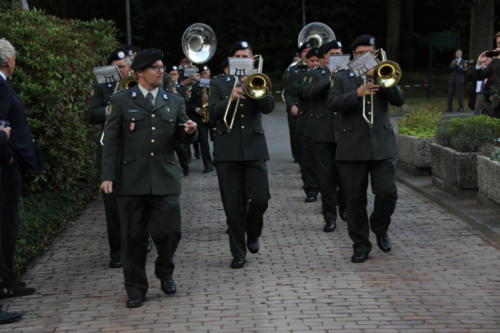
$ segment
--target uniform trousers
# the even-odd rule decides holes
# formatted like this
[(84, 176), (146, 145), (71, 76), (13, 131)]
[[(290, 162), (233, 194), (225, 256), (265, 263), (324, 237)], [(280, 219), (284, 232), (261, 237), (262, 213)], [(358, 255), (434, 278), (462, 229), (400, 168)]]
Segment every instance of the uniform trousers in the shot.
[(20, 225), (19, 210), (19, 201), (22, 189), (22, 177), (20, 171), (13, 165), (4, 165), (0, 167), (0, 280), (1, 287), (11, 287), (14, 282), (14, 274), (13, 270), (14, 264), (14, 258), (16, 247), (16, 243)]
[(200, 144), (201, 156), (203, 163), (205, 169), (213, 167), (213, 163), (211, 154), (210, 150), (209, 139), (209, 128), (207, 124), (201, 123), (198, 126), (198, 132), (199, 134), (198, 139)]
[(319, 187), (321, 195), (322, 207), (322, 211), (325, 221), (336, 220), (337, 216), (336, 207), (338, 205), (340, 211), (345, 210), (345, 197), (342, 185), (341, 185), (338, 171), (335, 160), (336, 147), (336, 143), (332, 142), (313, 142), (312, 146), (313, 150), (315, 171), (317, 175)]
[[(396, 170), (394, 157), (389, 159), (364, 161), (337, 161), (337, 165), (339, 170), (346, 197), (349, 236), (353, 242), (353, 248), (356, 253), (370, 253), (372, 245), (369, 239), (369, 232), (370, 228), (376, 234), (382, 235), (386, 233), (391, 222), (391, 217), (395, 209), (397, 198), (397, 188), (395, 182), (395, 174)], [(367, 211), (367, 192), (369, 177), (370, 179), (372, 191), (375, 197), (373, 211), (368, 220)]]
[(138, 297), (144, 297), (148, 288), (148, 284), (145, 267), (146, 261), (146, 249), (144, 245), (149, 233), (158, 252), (158, 256), (155, 262), (155, 274), (161, 281), (171, 279), (175, 266), (173, 258), (181, 237), (181, 220), (179, 200), (179, 195), (117, 195), (121, 221), (122, 261), (125, 280), (125, 287), (129, 298)]
[(246, 248), (245, 233), (248, 239), (255, 239), (261, 236), (263, 224), (263, 215), (267, 209), (270, 196), (268, 177), (266, 162), (262, 160), (251, 161), (217, 162), (215, 164), (217, 172), (222, 201), (227, 220), (231, 253), (234, 258), (239, 258), (244, 259), (246, 256)]
[(317, 194), (319, 190), (317, 176), (314, 169), (314, 165), (313, 144), (311, 138), (301, 133), (300, 134), (296, 134), (300, 144), (299, 164), (300, 168), (301, 175), (303, 183), (303, 188), (306, 195), (313, 194)]
[(299, 162), (299, 154), (298, 150), (300, 149), (300, 143), (297, 138), (295, 134), (295, 127), (296, 117), (294, 116), (289, 112), (287, 112), (287, 116), (289, 132), (290, 141), (292, 156), (295, 162)]

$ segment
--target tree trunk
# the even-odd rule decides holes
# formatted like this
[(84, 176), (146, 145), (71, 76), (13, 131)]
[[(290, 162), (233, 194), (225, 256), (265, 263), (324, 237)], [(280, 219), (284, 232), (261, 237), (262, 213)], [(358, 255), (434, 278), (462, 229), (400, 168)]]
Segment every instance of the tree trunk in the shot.
[(414, 68), (415, 64), (415, 47), (416, 43), (415, 34), (415, 0), (408, 0), (403, 3), (404, 10), (404, 23), (402, 26), (402, 30), (404, 31), (403, 36), (405, 36), (403, 40), (403, 49), (405, 50), (406, 62), (409, 68)]
[(494, 0), (474, 0), (471, 2), (470, 25), (469, 56), (469, 57), (475, 60), (480, 53), (485, 50), (491, 50), (492, 48), (494, 33), (494, 15), (495, 9)]
[(29, 10), (29, 8), (27, 0), (12, 0), (12, 8), (15, 9)]
[(398, 53), (399, 49), (400, 29), (400, 21), (401, 5), (400, 0), (387, 0), (387, 32), (386, 47), (388, 56), (390, 59), (397, 60), (399, 55)]

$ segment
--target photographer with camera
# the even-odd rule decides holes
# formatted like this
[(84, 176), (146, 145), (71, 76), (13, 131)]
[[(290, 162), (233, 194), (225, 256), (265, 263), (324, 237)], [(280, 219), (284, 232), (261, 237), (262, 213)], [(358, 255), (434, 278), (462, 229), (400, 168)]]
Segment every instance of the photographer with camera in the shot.
[(459, 112), (464, 112), (463, 101), (463, 94), (465, 79), (465, 74), (467, 70), (467, 65), (466, 61), (462, 57), (462, 51), (459, 49), (455, 51), (455, 58), (451, 62), (449, 67), (451, 71), (448, 78), (448, 106), (447, 111), (449, 112), (453, 111), (452, 105), (453, 103), (453, 97), (456, 95), (459, 105)]
[(485, 51), (480, 54), (477, 60), (476, 69), (477, 80), (486, 80), (483, 84), (483, 88), (484, 104), (488, 114), (493, 117), (500, 118), (500, 32), (497, 32), (495, 36), (496, 44), (496, 49), (489, 51)]

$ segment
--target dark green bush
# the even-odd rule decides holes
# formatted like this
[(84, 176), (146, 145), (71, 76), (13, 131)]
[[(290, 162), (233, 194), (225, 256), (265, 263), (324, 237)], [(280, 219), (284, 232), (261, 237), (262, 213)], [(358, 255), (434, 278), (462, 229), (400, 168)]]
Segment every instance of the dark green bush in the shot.
[(402, 134), (409, 135), (421, 138), (430, 138), (435, 136), (436, 130), (439, 123), (441, 119), (441, 112), (433, 110), (420, 108), (412, 111), (406, 114), (403, 118), (398, 121), (399, 133)]
[(450, 147), (461, 152), (478, 152), (480, 148), (483, 144), (492, 143), (500, 136), (500, 119), (493, 118), (483, 115), (478, 116), (463, 118), (455, 118), (450, 121), (441, 122), (436, 133), (436, 140), (439, 144)]
[(16, 10), (0, 12), (0, 38), (7, 38), (17, 50), (16, 69), (11, 79), (14, 88), (26, 106), (29, 124), (43, 156), (45, 171), (39, 175), (29, 175), (25, 184), (23, 203), (21, 212), (24, 222), (18, 241), (17, 268), (23, 267), (27, 261), (38, 255), (65, 223), (96, 193), (95, 144), (99, 129), (86, 123), (85, 116), (94, 76), (92, 68), (105, 62), (107, 56), (118, 43), (115, 37), (116, 29), (112, 22), (101, 20), (86, 22), (75, 20), (67, 20), (47, 15), (38, 10), (23, 11)]

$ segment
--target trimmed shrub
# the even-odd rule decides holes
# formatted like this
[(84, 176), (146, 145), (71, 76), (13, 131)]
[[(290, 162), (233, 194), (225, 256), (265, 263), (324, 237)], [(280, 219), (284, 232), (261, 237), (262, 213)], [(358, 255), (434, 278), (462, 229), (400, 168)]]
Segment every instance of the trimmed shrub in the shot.
[(403, 118), (398, 121), (399, 133), (402, 134), (409, 135), (421, 138), (430, 138), (435, 136), (436, 130), (438, 125), (441, 120), (441, 112), (431, 110), (427, 109), (418, 109), (406, 114)]
[(96, 192), (95, 144), (99, 129), (88, 124), (85, 117), (92, 85), (95, 78), (91, 68), (104, 64), (107, 56), (118, 43), (115, 37), (117, 32), (113, 22), (98, 20), (88, 22), (62, 19), (47, 15), (38, 10), (23, 11), (13, 10), (0, 13), (0, 38), (7, 38), (17, 50), (16, 69), (10, 81), (26, 106), (29, 125), (42, 153), (45, 169), (41, 175), (29, 175), (25, 184), (21, 215), (24, 221), (18, 240), (17, 268), (24, 267), (27, 261), (40, 254), (65, 223), (81, 209)]
[(493, 118), (483, 115), (478, 116), (463, 118), (455, 118), (450, 121), (441, 122), (436, 133), (436, 142), (444, 146), (447, 146), (461, 152), (478, 152), (481, 146), (488, 143), (494, 143), (496, 138), (500, 137), (500, 119)]

